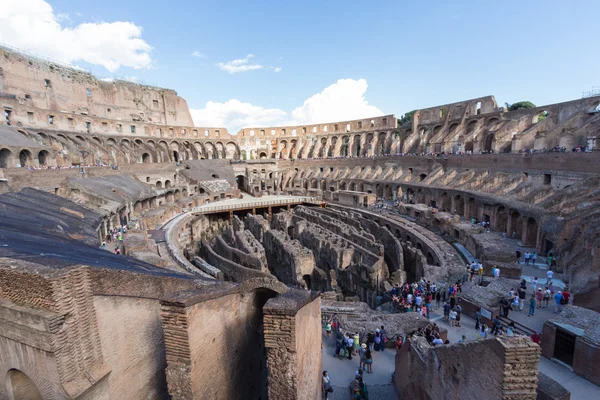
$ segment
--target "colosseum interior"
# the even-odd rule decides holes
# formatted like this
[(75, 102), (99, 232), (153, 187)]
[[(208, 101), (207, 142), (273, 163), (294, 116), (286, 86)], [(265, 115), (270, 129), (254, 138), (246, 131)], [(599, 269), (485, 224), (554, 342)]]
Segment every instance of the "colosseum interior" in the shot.
[[(0, 399), (320, 399), (322, 359), (313, 352), (322, 347), (322, 314), (366, 303), (366, 309), (385, 314), (382, 304), (393, 285), (422, 280), (448, 285), (464, 278), (466, 264), (475, 258), (483, 264), (486, 284), (464, 291), (464, 313), (473, 317), (478, 306), (499, 313), (488, 277), (493, 266), (499, 267), (502, 277), (519, 279), (522, 273), (511, 240), (542, 258), (554, 257), (554, 271), (573, 293), (572, 309), (585, 308), (592, 322), (600, 309), (600, 140), (600, 97), (593, 97), (509, 112), (490, 95), (417, 111), (403, 125), (395, 115), (303, 126), (257, 127), (230, 132), (224, 127), (194, 127), (186, 101), (171, 90), (120, 81), (103, 82), (88, 73), (0, 49), (0, 102), (5, 115), (0, 124), (0, 367)], [(440, 386), (476, 400), (487, 389), (491, 399), (534, 399), (548, 385), (548, 377), (536, 378), (538, 359), (552, 351), (520, 337), (475, 342), (464, 347), (435, 348), (417, 338), (397, 353), (415, 372), (396, 380), (396, 388), (422, 399), (445, 398)], [(472, 374), (481, 365), (465, 351), (490, 355), (490, 367), (506, 373), (490, 374), (489, 384), (449, 379), (457, 357), (465, 357), (459, 373)], [(591, 368), (600, 353), (599, 340), (591, 340), (585, 353), (573, 366), (574, 372), (600, 385), (599, 373)], [(505, 376), (516, 370), (535, 378), (515, 383)], [(127, 225), (122, 244), (112, 240), (111, 231)], [(441, 381), (421, 382), (437, 368)]]

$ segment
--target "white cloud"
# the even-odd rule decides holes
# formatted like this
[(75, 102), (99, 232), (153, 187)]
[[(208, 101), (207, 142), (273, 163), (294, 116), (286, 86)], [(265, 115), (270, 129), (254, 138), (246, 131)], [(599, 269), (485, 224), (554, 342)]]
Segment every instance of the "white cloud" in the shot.
[(69, 22), (65, 14), (56, 14), (50, 4), (43, 0), (4, 0), (0, 12), (0, 42), (22, 49), (25, 49), (39, 55), (70, 64), (74, 61), (83, 61), (97, 65), (101, 65), (109, 71), (114, 72), (122, 66), (138, 69), (151, 67), (152, 62), (150, 54), (152, 47), (141, 38), (142, 28), (130, 22), (110, 22), (82, 23), (73, 27), (63, 27), (60, 22)]
[(228, 72), (231, 74), (253, 70), (261, 69), (264, 67), (259, 64), (254, 64), (250, 63), (250, 59), (256, 57), (252, 54), (248, 54), (245, 58), (232, 60), (225, 63), (221, 62), (216, 64), (221, 70)]
[(283, 124), (287, 120), (288, 114), (286, 111), (276, 108), (265, 108), (241, 102), (235, 98), (223, 103), (209, 101), (203, 109), (191, 109), (190, 111), (193, 119), (196, 126), (205, 127), (224, 127), (228, 128), (229, 132), (235, 134), (243, 127), (274, 126)]
[(201, 58), (205, 58), (205, 56), (197, 50), (192, 52), (191, 56)]
[(280, 72), (282, 69), (282, 67), (271, 67), (272, 70), (276, 73)]
[(368, 86), (367, 81), (363, 79), (356, 80), (352, 79), (341, 79), (333, 84), (306, 100), (303, 105), (293, 110), (291, 114), (293, 120), (300, 124), (319, 123), (358, 119), (384, 115), (384, 113), (376, 107), (368, 104), (364, 96)]
[(225, 127), (234, 134), (244, 127), (255, 127), (293, 125), (331, 122), (367, 118), (385, 114), (376, 107), (368, 104), (364, 96), (368, 86), (366, 80), (342, 79), (307, 99), (302, 106), (296, 108), (290, 113), (278, 108), (265, 108), (233, 99), (223, 103), (209, 101), (203, 109), (190, 109), (195, 125), (203, 127)]

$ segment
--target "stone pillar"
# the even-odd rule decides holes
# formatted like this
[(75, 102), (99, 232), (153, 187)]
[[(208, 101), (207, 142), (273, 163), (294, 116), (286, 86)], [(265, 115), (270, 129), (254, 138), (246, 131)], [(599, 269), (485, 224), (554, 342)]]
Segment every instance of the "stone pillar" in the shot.
[(321, 348), (321, 324), (320, 297), (315, 297), (309, 292), (301, 292), (295, 291), (291, 294), (287, 293), (279, 297), (270, 299), (263, 308), (264, 314), (264, 332), (265, 346), (267, 353), (267, 367), (269, 371), (268, 384), (268, 399), (273, 400), (290, 400), (319, 399), (321, 395), (322, 359), (320, 354)]
[(504, 347), (504, 366), (502, 386), (503, 400), (535, 400), (537, 397), (538, 367), (540, 356), (540, 346), (534, 343), (527, 337), (515, 337), (508, 340), (497, 340)]

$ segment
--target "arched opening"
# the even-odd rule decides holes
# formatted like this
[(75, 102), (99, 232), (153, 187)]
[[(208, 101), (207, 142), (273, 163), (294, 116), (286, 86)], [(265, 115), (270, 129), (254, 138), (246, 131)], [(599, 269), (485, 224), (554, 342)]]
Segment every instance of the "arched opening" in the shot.
[(174, 150), (173, 151), (173, 158), (175, 162), (179, 162), (179, 152)]
[(419, 179), (420, 182), (424, 180), (427, 176), (426, 174), (420, 174)]
[(31, 160), (31, 152), (28, 150), (22, 150), (19, 155), (19, 159), (20, 165), (21, 167), (25, 167), (29, 165), (29, 163)]
[(507, 225), (507, 212), (504, 206), (500, 206), (497, 210), (496, 215), (496, 220), (495, 229), (498, 231), (502, 232), (506, 231)]
[(215, 174), (212, 174), (211, 177), (215, 179), (219, 179), (219, 175)]
[(474, 147), (473, 141), (468, 141), (465, 145), (465, 152), (472, 152)]
[(7, 379), (7, 384), (10, 397), (16, 400), (42, 400), (42, 396), (32, 380), (24, 373), (15, 369), (8, 370)]
[(170, 180), (166, 180), (164, 186), (165, 188), (169, 188), (172, 187), (172, 184)]
[(44, 150), (43, 150), (38, 153), (38, 160), (39, 166), (47, 166), (47, 164), (49, 160), (49, 155), (48, 151)]
[(305, 283), (307, 289), (310, 290), (311, 290), (311, 276), (309, 275), (303, 275), (303, 279)]
[(537, 243), (537, 234), (538, 228), (536, 220), (531, 217), (527, 219), (526, 232), (526, 236), (523, 241), (523, 242), (525, 246), (529, 246), (536, 247)]
[[(516, 239), (520, 239), (521, 238), (522, 228), (522, 220), (519, 213), (520, 212), (514, 211), (510, 213), (511, 230), (516, 234), (514, 235)], [(509, 233), (512, 235), (512, 232)]]
[(162, 189), (162, 183), (161, 181), (157, 181), (156, 183), (156, 187), (159, 189)]
[(454, 213), (463, 216), (465, 211), (464, 210), (464, 200), (461, 195), (456, 195), (454, 201)]
[(429, 252), (428, 251), (426, 256), (427, 260), (427, 264), (432, 265), (434, 265), (434, 259), (431, 253)]
[(260, 152), (259, 157), (261, 159), (266, 159), (267, 157), (267, 153), (265, 152)]
[(145, 163), (151, 163), (151, 157), (148, 153), (144, 153), (142, 156), (142, 162)]
[(451, 202), (448, 193), (444, 192), (442, 195), (441, 202), (441, 211), (445, 212), (449, 212), (451, 207)]
[(5, 148), (4, 149), (0, 149), (0, 168), (9, 168), (9, 167), (12, 163), (12, 161), (13, 155), (11, 151)]
[(238, 175), (237, 177), (236, 175), (236, 180), (238, 189), (243, 190), (245, 189), (245, 177), (242, 175)]
[(495, 135), (491, 134), (487, 136), (484, 143), (484, 151), (487, 152), (492, 152), (494, 136)]

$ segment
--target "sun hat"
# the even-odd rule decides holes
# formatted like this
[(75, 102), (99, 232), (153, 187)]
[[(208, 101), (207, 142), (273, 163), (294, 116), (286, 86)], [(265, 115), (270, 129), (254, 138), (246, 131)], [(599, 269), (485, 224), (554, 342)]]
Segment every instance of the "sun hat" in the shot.
[(368, 346), (364, 343), (360, 346), (364, 349), (368, 348), (366, 347)]

